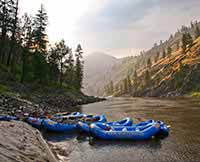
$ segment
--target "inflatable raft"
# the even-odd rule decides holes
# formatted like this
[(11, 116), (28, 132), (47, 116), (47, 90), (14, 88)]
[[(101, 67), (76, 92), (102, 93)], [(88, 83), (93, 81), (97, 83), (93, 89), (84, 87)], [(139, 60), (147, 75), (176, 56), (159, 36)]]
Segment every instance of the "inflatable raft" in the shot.
[(90, 130), (93, 136), (104, 140), (146, 140), (150, 139), (157, 134), (160, 130), (160, 124), (157, 122), (153, 122), (142, 126), (109, 126), (108, 124), (98, 123), (94, 123), (90, 125)]
[[(131, 118), (126, 118), (120, 121), (112, 122), (110, 122), (105, 123), (111, 126), (131, 126), (133, 122)], [(78, 127), (80, 131), (88, 133), (90, 132), (89, 124), (90, 124), (92, 123), (84, 122), (78, 122), (77, 127)], [(103, 120), (99, 120), (94, 122), (93, 123), (97, 122), (95, 123), (103, 122), (107, 122)], [(105, 118), (104, 116), (100, 118)]]
[(77, 124), (71, 123), (62, 123), (56, 122), (50, 119), (47, 119), (43, 121), (42, 125), (45, 130), (53, 132), (61, 132), (59, 133), (68, 132), (72, 132), (76, 130), (77, 130)]
[(26, 119), (27, 123), (28, 123), (32, 126), (39, 129), (42, 128), (42, 124), (44, 120), (45, 119), (31, 117), (29, 117)]
[(3, 116), (0, 116), (0, 121), (5, 121), (18, 120), (20, 118), (16, 117), (7, 115)]

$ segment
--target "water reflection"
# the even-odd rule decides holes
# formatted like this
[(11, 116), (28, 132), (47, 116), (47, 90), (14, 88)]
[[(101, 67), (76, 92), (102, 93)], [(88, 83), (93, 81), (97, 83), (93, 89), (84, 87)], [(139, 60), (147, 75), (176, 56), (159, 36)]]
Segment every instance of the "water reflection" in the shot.
[[(171, 98), (167, 99), (153, 98), (113, 98), (100, 103), (96, 103), (82, 106), (72, 110), (73, 112), (78, 110), (84, 113), (105, 114), (109, 121), (121, 119), (128, 116), (133, 118), (136, 116), (140, 116), (149, 119), (153, 119), (165, 121), (167, 124), (171, 125), (170, 136), (162, 140), (154, 139), (153, 140), (136, 142), (130, 141), (114, 141), (90, 140), (87, 136), (80, 134), (77, 136), (67, 135), (67, 134), (55, 137), (56, 136), (48, 136), (49, 140), (57, 141), (61, 140), (67, 142), (73, 141), (75, 144), (75, 148), (69, 156), (70, 162), (134, 162), (172, 162), (180, 162), (185, 161), (196, 162), (200, 161), (200, 129), (199, 125), (200, 121), (200, 99), (196, 98)], [(134, 122), (138, 122), (136, 119)]]

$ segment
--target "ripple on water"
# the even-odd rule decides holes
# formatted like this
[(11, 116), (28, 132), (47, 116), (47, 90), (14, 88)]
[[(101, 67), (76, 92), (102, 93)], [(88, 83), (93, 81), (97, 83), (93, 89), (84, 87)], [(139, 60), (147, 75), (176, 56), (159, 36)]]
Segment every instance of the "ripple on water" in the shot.
[[(100, 103), (91, 104), (78, 107), (78, 109), (84, 113), (101, 113), (106, 114), (109, 120), (117, 120), (127, 116), (131, 117), (140, 116), (151, 119), (151, 118), (164, 121), (171, 126), (169, 137), (162, 140), (152, 140), (143, 142), (113, 141), (112, 142), (99, 140), (94, 142), (90, 145), (86, 136), (72, 136), (58, 137), (57, 140), (65, 141), (67, 143), (73, 141), (75, 146), (69, 156), (70, 162), (173, 162), (196, 162), (200, 161), (200, 129), (199, 125), (200, 121), (200, 99), (180, 98), (168, 99), (146, 98), (112, 98), (108, 100)], [(56, 140), (54, 136), (54, 143)]]

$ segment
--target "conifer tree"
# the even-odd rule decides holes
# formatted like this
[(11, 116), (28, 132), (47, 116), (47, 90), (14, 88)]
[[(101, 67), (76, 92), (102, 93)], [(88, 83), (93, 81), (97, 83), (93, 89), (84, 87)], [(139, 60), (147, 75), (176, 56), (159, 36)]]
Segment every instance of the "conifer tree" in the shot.
[[(13, 0), (13, 4), (11, 8), (12, 15), (11, 19), (12, 19), (11, 31), (12, 35), (11, 36), (11, 40), (10, 49), (8, 53), (7, 64), (8, 67), (10, 63), (11, 62), (12, 62), (12, 71), (13, 71), (15, 59), (15, 56), (14, 49), (16, 45), (16, 33), (17, 29), (18, 17), (18, 10), (19, 0), (15, 0), (14, 2)], [(11, 60), (11, 56), (12, 56), (12, 60)]]
[(154, 62), (157, 62), (159, 60), (160, 54), (161, 53), (157, 52), (155, 58), (154, 57)]
[(34, 42), (34, 46), (36, 51), (42, 54), (45, 54), (46, 52), (47, 42), (48, 44), (46, 30), (48, 19), (47, 13), (46, 12), (42, 4), (41, 5), (41, 6), (37, 13), (35, 18), (34, 21), (34, 29), (33, 34)]
[(83, 57), (82, 55), (83, 53), (81, 45), (79, 44), (77, 47), (75, 55), (76, 59), (75, 72), (74, 80), (76, 88), (78, 89), (76, 90), (80, 90), (82, 88), (83, 72), (83, 63), (84, 63), (82, 59)]
[(166, 57), (166, 53), (164, 49), (162, 55), (162, 58), (165, 58)]
[(38, 11), (34, 20), (33, 33), (33, 37), (34, 47), (35, 53), (33, 58), (34, 68), (34, 75), (36, 79), (38, 78), (40, 82), (42, 82), (47, 81), (48, 75), (48, 68), (46, 60), (47, 48), (47, 42), (48, 44), (46, 30), (48, 18), (47, 14), (42, 4), (40, 8)]
[(167, 49), (167, 54), (170, 55), (171, 55), (172, 51), (172, 49), (173, 48), (169, 47)]
[(196, 38), (200, 37), (200, 30), (198, 26), (196, 26), (195, 33), (195, 38)]
[(128, 88), (127, 89), (130, 94), (131, 91), (132, 84), (131, 81), (130, 76), (128, 74), (127, 79), (127, 86)]
[(12, 32), (11, 29), (12, 29), (14, 20), (13, 19), (13, 7), (15, 6), (16, 2), (13, 0), (0, 0), (0, 28), (1, 32), (0, 47), (1, 45), (0, 52), (0, 61), (1, 63), (5, 63), (6, 59), (6, 52), (8, 52), (4, 50), (7, 48), (5, 48), (8, 44), (8, 32)]
[(192, 45), (193, 41), (192, 36), (188, 33), (184, 33), (182, 37), (182, 47), (184, 54), (186, 51), (188, 45), (189, 47), (189, 49)]
[(148, 58), (147, 63), (147, 67), (150, 68), (151, 68), (152, 64), (151, 60), (152, 59)]
[(145, 75), (145, 84), (148, 86), (150, 83), (150, 75), (149, 70), (146, 70)]
[(66, 58), (65, 65), (65, 69), (66, 69), (64, 74), (65, 80), (65, 81), (68, 85), (72, 85), (73, 84), (74, 72), (74, 61), (73, 56), (72, 49), (69, 49), (68, 57)]
[(32, 25), (32, 18), (25, 13), (22, 18), (22, 22), (23, 24), (21, 28), (22, 33), (21, 34), (21, 44), (23, 48), (22, 53), (22, 70), (21, 79), (21, 83), (23, 83), (28, 71), (27, 72), (28, 66), (28, 62), (27, 64), (28, 58), (28, 54), (32, 51), (30, 51), (32, 47), (33, 40), (32, 39), (32, 34), (33, 30)]
[(127, 79), (126, 77), (123, 81), (123, 93), (127, 93), (128, 91), (128, 84)]

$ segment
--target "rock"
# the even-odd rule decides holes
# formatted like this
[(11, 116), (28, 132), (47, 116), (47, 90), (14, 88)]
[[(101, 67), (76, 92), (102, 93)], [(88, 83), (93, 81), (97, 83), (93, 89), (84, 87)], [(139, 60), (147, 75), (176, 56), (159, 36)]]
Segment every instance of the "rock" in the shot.
[(38, 161), (45, 162), (59, 162), (49, 148), (47, 144), (42, 137), (39, 131), (38, 131), (27, 124), (22, 122), (7, 122), (1, 121), (0, 124), (0, 153), (1, 151), (0, 157), (0, 161), (7, 162), (14, 162), (18, 161), (23, 162), (40, 162)]

